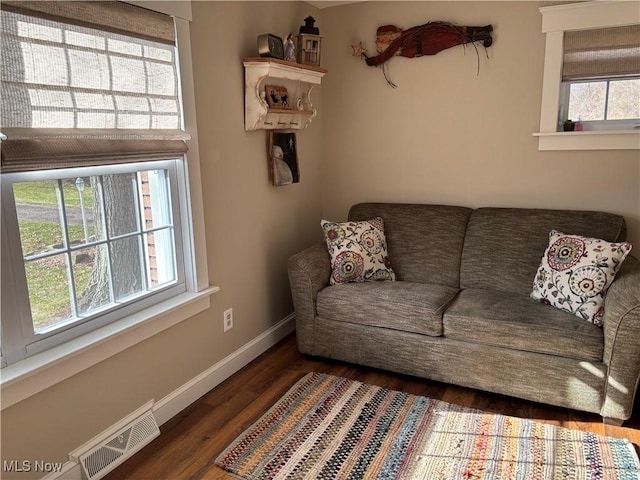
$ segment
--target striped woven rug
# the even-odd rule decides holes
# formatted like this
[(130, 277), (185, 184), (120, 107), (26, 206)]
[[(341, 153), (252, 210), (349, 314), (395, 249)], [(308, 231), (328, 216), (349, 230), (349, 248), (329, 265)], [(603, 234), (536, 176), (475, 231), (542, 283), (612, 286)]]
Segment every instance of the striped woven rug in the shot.
[(390, 390), (324, 374), (311, 373), (304, 377), (264, 415), (224, 450), (216, 460), (218, 466), (243, 479), (345, 479), (470, 480), (507, 479), (640, 480), (640, 464), (633, 446), (628, 440), (612, 438), (457, 406), (441, 401)]

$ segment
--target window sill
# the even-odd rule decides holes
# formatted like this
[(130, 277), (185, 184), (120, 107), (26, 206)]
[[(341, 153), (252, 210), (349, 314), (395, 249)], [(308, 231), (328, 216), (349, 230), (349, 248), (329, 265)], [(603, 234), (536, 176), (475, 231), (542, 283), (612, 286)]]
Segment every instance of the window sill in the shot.
[(211, 287), (201, 292), (195, 293), (187, 292), (80, 337), (2, 369), (0, 382), (2, 395), (1, 409), (7, 408), (113, 356), (210, 307), (209, 296), (218, 291), (220, 287)]
[(640, 150), (640, 131), (636, 130), (610, 130), (605, 131), (555, 132), (547, 132), (533, 133), (533, 136), (538, 137), (540, 151), (559, 150)]

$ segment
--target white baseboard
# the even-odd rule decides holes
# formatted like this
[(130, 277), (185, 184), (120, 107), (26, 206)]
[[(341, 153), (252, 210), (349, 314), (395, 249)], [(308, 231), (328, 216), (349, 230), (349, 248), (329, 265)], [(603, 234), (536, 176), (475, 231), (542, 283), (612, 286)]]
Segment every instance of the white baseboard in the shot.
[[(259, 356), (295, 330), (294, 314), (291, 314), (263, 333), (175, 390), (160, 400), (154, 403), (153, 410), (154, 417), (159, 425), (163, 424)], [(59, 472), (51, 473), (42, 478), (42, 480), (82, 480), (82, 475), (80, 465), (72, 460), (64, 464)]]
[(295, 330), (294, 314), (291, 314), (266, 331), (189, 381), (163, 398), (156, 402), (153, 408), (153, 412), (157, 422), (160, 426), (185, 408), (218, 385), (291, 333)]

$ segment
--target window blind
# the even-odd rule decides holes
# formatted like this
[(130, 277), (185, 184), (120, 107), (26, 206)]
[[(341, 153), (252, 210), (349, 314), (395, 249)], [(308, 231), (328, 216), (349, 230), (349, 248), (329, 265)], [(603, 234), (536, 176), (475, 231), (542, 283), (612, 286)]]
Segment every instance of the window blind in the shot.
[(126, 162), (173, 157), (186, 152), (188, 135), (183, 129), (178, 66), (175, 43), (175, 29), (172, 17), (120, 2), (100, 1), (13, 2), (4, 0), (0, 5), (2, 12), (2, 86), (1, 129), (6, 138), (2, 143), (2, 172)]
[(640, 25), (625, 26), (585, 30), (578, 30), (566, 31), (564, 35), (564, 53), (562, 75), (562, 81), (588, 80), (602, 78), (616, 78), (640, 75)]

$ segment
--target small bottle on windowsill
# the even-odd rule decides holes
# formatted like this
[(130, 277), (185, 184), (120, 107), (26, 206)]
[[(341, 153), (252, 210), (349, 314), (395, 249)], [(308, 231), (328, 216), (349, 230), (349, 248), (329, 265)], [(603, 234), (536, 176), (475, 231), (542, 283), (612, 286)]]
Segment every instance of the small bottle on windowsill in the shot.
[(584, 127), (583, 123), (581, 119), (582, 118), (578, 118), (578, 121), (576, 122), (575, 129), (577, 131), (583, 131)]

